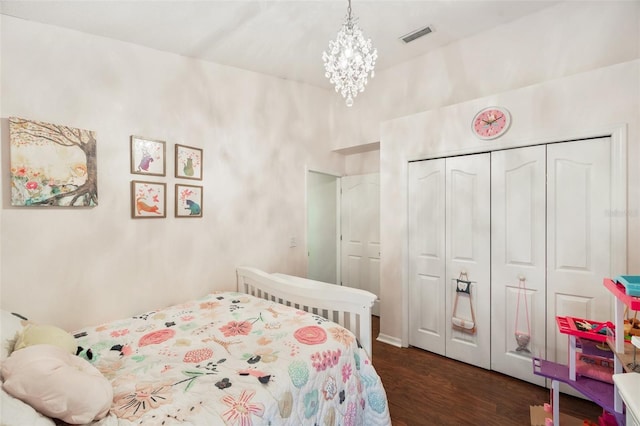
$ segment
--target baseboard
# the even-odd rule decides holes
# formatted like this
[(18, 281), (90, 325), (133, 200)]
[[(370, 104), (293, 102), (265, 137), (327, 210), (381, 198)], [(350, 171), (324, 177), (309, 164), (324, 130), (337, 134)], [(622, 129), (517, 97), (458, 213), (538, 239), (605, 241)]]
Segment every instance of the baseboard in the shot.
[(392, 336), (387, 335), (380, 333), (376, 339), (378, 341), (384, 343), (401, 348), (403, 347), (402, 344), (401, 340)]

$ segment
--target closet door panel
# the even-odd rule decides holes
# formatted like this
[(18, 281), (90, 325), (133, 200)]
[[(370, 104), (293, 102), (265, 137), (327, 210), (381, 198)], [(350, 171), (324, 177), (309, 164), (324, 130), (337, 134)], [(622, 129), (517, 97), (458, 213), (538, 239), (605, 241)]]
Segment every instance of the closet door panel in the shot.
[[(490, 301), (491, 294), (490, 277), (490, 153), (450, 158), (446, 159), (446, 177), (445, 181), (446, 193), (446, 271), (445, 282), (447, 287), (446, 296), (446, 355), (451, 358), (488, 369), (490, 368)], [(456, 296), (458, 296), (455, 313), (456, 318), (468, 320), (475, 316), (476, 333), (469, 333), (456, 330), (452, 326)], [(464, 272), (472, 283), (470, 295), (456, 292), (456, 280)]]
[(491, 154), (491, 254), (492, 308), (491, 369), (535, 384), (544, 385), (545, 378), (533, 375), (531, 356), (545, 356), (545, 310), (546, 296), (545, 221), (546, 193), (545, 189), (546, 149), (544, 145), (510, 150), (496, 151)]
[(589, 140), (548, 145), (547, 167), (548, 171), (547, 223), (547, 307), (548, 313), (547, 334), (547, 358), (553, 361), (566, 362), (568, 350), (567, 336), (559, 333), (554, 320), (556, 316), (571, 316), (601, 321), (611, 320), (612, 316), (610, 295), (603, 285), (603, 278), (611, 276), (610, 263), (610, 138), (601, 138)]
[(408, 207), (409, 217), (409, 344), (445, 356), (445, 245), (445, 159), (437, 159), (411, 163), (409, 165), (409, 203)]

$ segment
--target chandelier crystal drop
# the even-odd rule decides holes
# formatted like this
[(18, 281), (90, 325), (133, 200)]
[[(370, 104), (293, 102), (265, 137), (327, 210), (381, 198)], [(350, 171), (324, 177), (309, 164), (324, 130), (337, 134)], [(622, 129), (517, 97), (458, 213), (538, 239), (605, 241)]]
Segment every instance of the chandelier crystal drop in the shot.
[(353, 106), (353, 100), (359, 92), (363, 92), (368, 80), (368, 74), (371, 73), (371, 78), (374, 78), (374, 68), (377, 57), (377, 50), (373, 47), (370, 39), (365, 40), (361, 30), (357, 24), (357, 18), (353, 18), (351, 12), (351, 0), (349, 0), (346, 19), (338, 33), (335, 41), (331, 40), (327, 51), (324, 51), (322, 56), (326, 70), (325, 75), (335, 87), (336, 92), (340, 93), (346, 100), (347, 107)]

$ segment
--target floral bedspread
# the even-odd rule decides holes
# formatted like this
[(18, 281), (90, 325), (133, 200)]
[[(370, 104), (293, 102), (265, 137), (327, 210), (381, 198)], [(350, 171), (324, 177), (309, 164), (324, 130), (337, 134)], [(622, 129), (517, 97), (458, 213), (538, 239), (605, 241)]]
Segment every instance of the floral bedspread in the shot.
[(76, 337), (81, 353), (111, 381), (114, 389), (113, 405), (108, 416), (96, 423), (103, 426), (118, 425), (295, 425), (391, 425), (384, 388), (366, 353), (358, 344), (353, 334), (340, 326), (319, 316), (240, 293), (212, 293), (201, 299), (95, 327), (78, 330)]

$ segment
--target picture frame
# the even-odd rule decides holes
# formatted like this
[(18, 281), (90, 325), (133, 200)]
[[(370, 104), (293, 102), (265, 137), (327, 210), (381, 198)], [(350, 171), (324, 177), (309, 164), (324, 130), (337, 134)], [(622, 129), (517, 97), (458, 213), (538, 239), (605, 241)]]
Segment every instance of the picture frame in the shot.
[(201, 218), (203, 215), (203, 186), (176, 184), (175, 187), (175, 217), (180, 218)]
[(12, 206), (29, 207), (60, 207), (65, 208), (94, 207), (98, 205), (97, 160), (97, 132), (68, 126), (9, 116), (9, 126), (10, 178), (11, 184), (10, 197)]
[(166, 176), (166, 145), (165, 141), (151, 139), (139, 136), (132, 135), (130, 138), (130, 149), (131, 173), (152, 176)]
[(166, 218), (166, 183), (162, 182), (153, 182), (132, 180), (131, 183), (131, 215), (133, 219), (144, 218)]
[(177, 144), (175, 146), (175, 177), (180, 178), (198, 180), (202, 180), (202, 171), (203, 149)]

